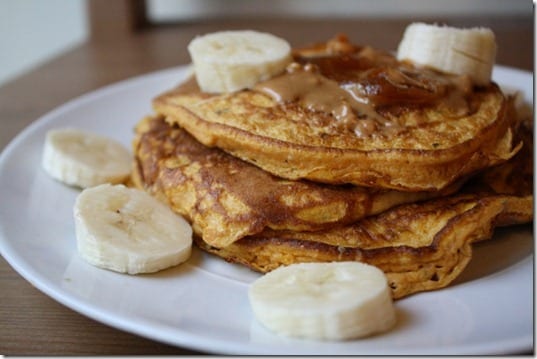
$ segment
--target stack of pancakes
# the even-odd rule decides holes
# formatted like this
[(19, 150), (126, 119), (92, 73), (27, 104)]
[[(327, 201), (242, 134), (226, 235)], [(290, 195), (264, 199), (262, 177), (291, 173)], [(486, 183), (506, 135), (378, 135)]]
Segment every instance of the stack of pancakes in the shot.
[[(450, 87), (434, 87), (434, 80), (443, 83), (456, 81), (442, 74), (429, 75), (428, 70), (397, 62), (391, 55), (365, 47), (350, 45), (345, 38), (339, 37), (327, 43), (293, 51), (298, 64), (315, 63), (319, 72), (344, 86), (357, 83), (378, 99), (389, 96), (371, 106), (382, 120), (371, 133), (359, 134), (348, 126), (337, 125), (333, 114), (306, 107), (298, 101), (280, 102), (258, 88), (223, 94), (206, 94), (197, 89), (195, 77), (154, 99), (155, 115), (145, 118), (138, 124), (133, 145), (136, 159), (132, 178), (135, 185), (167, 203), (192, 224), (198, 247), (232, 262), (240, 263), (260, 272), (267, 272), (281, 266), (299, 262), (328, 261), (361, 261), (377, 266), (386, 273), (395, 299), (417, 292), (444, 287), (459, 275), (472, 257), (472, 242), (491, 238), (495, 227), (530, 222), (533, 217), (533, 171), (532, 124), (517, 115), (512, 99), (505, 96), (496, 84), (466, 89), (461, 97)], [(378, 81), (393, 82), (392, 72), (404, 69), (404, 74), (434, 94), (434, 100), (420, 101), (401, 93), (402, 84), (389, 88)], [(359, 69), (342, 62), (353, 60), (361, 64)], [(357, 117), (359, 121), (371, 121), (366, 115)]]

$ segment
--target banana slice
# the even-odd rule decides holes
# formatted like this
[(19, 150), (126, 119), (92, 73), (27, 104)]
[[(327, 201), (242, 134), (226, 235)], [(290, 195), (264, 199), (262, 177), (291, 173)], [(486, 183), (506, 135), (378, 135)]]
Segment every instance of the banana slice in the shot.
[(334, 262), (330, 263), (301, 263), (278, 268), (253, 282), (249, 289), (249, 298), (252, 309), (257, 320), (269, 329), (277, 333), (288, 336), (319, 340), (344, 340), (357, 338), (388, 330), (395, 324), (396, 317), (392, 299), (385, 275), (381, 270), (373, 266), (357, 262)]
[(254, 86), (258, 82), (267, 79), (282, 72), (292, 60), (291, 53), (291, 48), (288, 42), (271, 34), (247, 30), (240, 31), (225, 31), (213, 33), (197, 37), (190, 42), (188, 49), (194, 66), (196, 78), (199, 86), (202, 91), (210, 93), (219, 93), (236, 91)]
[(82, 258), (91, 264), (103, 268), (119, 272), (133, 274), (155, 272), (182, 263), (190, 257), (192, 244), (192, 230), (189, 224), (181, 217), (176, 214), (167, 206), (143, 191), (119, 185), (105, 184), (83, 190), (77, 198), (74, 208), (75, 225), (78, 251)]
[(447, 73), (459, 75), (468, 75), (476, 85), (488, 85), (490, 82), (497, 49), (494, 33), (490, 29), (484, 28), (478, 28), (462, 29), (445, 26), (440, 26), (421, 23), (413, 23), (407, 27), (398, 48), (397, 60), (409, 60), (421, 65), (425, 65)]
[(129, 151), (119, 143), (109, 138), (92, 133), (73, 129), (58, 129), (47, 132), (42, 160), (42, 166), (50, 176), (69, 185), (85, 188), (105, 183), (121, 183), (129, 177), (131, 169), (132, 157)]

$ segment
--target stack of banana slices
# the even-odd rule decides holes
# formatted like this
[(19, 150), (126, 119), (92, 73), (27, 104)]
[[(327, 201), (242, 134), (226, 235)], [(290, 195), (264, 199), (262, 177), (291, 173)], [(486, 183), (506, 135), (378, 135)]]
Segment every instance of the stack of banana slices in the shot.
[[(84, 189), (74, 208), (79, 252), (87, 261), (103, 268), (134, 274), (155, 271), (187, 261), (194, 241), (200, 249), (264, 274), (250, 286), (249, 299), (256, 318), (268, 328), (283, 335), (324, 340), (347, 340), (386, 331), (396, 323), (394, 301), (412, 294), (446, 287), (462, 272), (472, 257), (472, 243), (492, 238), (495, 227), (529, 223), (533, 217), (533, 123), (518, 114), (513, 97), (504, 94), (491, 78), (497, 49), (493, 32), (482, 28), (462, 29), (418, 23), (406, 29), (396, 55), (366, 46), (353, 44), (344, 36), (295, 50), (282, 37), (254, 31), (224, 31), (196, 37), (188, 47), (195, 74), (177, 87), (154, 97), (154, 114), (139, 121), (133, 143), (134, 167), (122, 170), (129, 157), (107, 140), (86, 138), (71, 131), (49, 134), (42, 166), (55, 178)], [(100, 156), (95, 166), (82, 158), (90, 153)], [(83, 156), (71, 149), (89, 145)], [(128, 177), (135, 188), (118, 185)]]

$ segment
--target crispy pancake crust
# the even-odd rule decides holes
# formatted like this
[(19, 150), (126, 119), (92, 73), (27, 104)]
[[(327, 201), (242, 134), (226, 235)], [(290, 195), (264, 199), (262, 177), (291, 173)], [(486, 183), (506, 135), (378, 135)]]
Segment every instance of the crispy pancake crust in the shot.
[(267, 230), (257, 235), (246, 237), (224, 248), (215, 248), (196, 237), (196, 243), (203, 249), (229, 261), (245, 265), (256, 271), (267, 272), (280, 266), (301, 262), (357, 260), (377, 266), (387, 274), (394, 299), (401, 298), (413, 293), (445, 287), (463, 271), (472, 255), (472, 243), (491, 238), (496, 227), (531, 222), (533, 218), (533, 137), (530, 129), (525, 129), (521, 134), (525, 145), (521, 152), (512, 160), (482, 173), (470, 181), (456, 194), (420, 203), (404, 204), (374, 216), (368, 217), (349, 225), (312, 233)]
[(334, 132), (334, 119), (330, 114), (305, 108), (294, 102), (280, 103), (260, 92), (249, 90), (213, 96), (183, 88), (169, 91), (154, 99), (153, 106), (157, 112), (166, 115), (169, 123), (177, 123), (203, 144), (221, 149), (278, 176), (289, 179), (306, 179), (333, 184), (350, 183), (362, 186), (389, 188), (406, 191), (439, 190), (463, 177), (511, 158), (520, 147), (512, 141), (517, 125), (516, 116), (512, 116), (512, 104), (504, 96), (496, 84), (492, 83), (487, 87), (474, 89), (466, 98), (470, 110), (462, 115), (455, 115), (446, 109), (447, 98), (431, 105), (407, 107), (383, 114), (400, 125), (403, 132), (362, 137), (344, 128)]
[(379, 190), (348, 185), (344, 186), (325, 185), (308, 181), (291, 181), (276, 177), (252, 165), (235, 158), (220, 150), (204, 146), (191, 137), (186, 131), (166, 123), (161, 116), (143, 119), (137, 127), (137, 134), (133, 145), (137, 163), (133, 172), (134, 183), (169, 204), (175, 211), (189, 219), (193, 225), (195, 233), (212, 246), (224, 247), (243, 237), (261, 232), (266, 228), (278, 230), (307, 231), (322, 230), (336, 225), (349, 224), (363, 217), (379, 213), (398, 204), (414, 202), (452, 193), (461, 186), (452, 186), (440, 192), (402, 192), (391, 190)]
[[(531, 220), (532, 196), (521, 198), (506, 196), (496, 196), (484, 198), (460, 195), (455, 197), (438, 200), (432, 200), (423, 205), (403, 205), (376, 216), (364, 219), (353, 225), (315, 233), (300, 233), (267, 231), (258, 235), (244, 238), (224, 248), (214, 248), (198, 238), (194, 240), (202, 249), (235, 263), (239, 263), (259, 272), (268, 272), (280, 266), (303, 262), (360, 261), (379, 267), (386, 273), (392, 292), (393, 298), (398, 299), (417, 292), (442, 288), (452, 282), (463, 270), (472, 257), (472, 242), (491, 238), (500, 217), (526, 221)], [(509, 213), (510, 208), (523, 209), (523, 212)]]

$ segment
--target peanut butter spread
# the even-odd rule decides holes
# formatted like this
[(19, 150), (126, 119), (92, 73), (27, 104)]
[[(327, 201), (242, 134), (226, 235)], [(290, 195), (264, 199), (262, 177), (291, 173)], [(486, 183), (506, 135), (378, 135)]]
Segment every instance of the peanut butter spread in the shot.
[(409, 63), (399, 62), (390, 54), (367, 47), (349, 45), (345, 37), (337, 37), (332, 44), (338, 44), (336, 48), (329, 43), (325, 47), (326, 54), (319, 55), (319, 50), (312, 56), (301, 55), (305, 51), (298, 51), (285, 73), (257, 84), (253, 89), (271, 96), (276, 101), (282, 104), (297, 102), (305, 108), (330, 114), (334, 120), (332, 125), (336, 131), (343, 129), (351, 130), (358, 136), (370, 136), (374, 134), (395, 133), (403, 130), (396, 120), (396, 116), (386, 116), (390, 113), (397, 113), (405, 109), (442, 103), (454, 117), (469, 114), (469, 106), (465, 98), (472, 90), (472, 84), (467, 77), (444, 74), (425, 68), (418, 68)]

